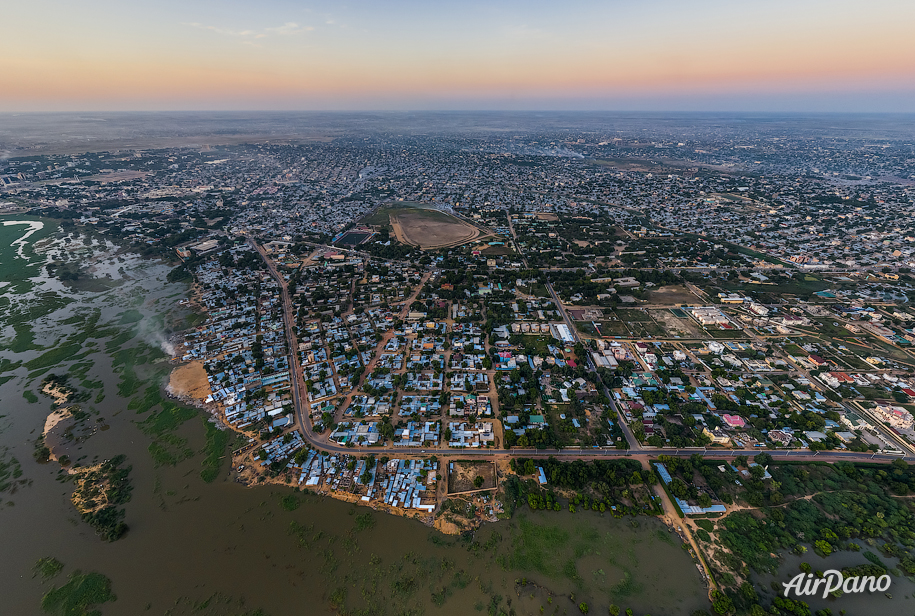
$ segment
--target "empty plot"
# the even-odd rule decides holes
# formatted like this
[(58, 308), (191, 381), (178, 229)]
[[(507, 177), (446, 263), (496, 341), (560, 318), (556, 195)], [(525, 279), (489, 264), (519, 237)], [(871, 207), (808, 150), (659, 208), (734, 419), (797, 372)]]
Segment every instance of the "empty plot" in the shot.
[(400, 242), (428, 249), (455, 246), (472, 240), (480, 236), (480, 230), (475, 227), (439, 210), (419, 208), (402, 208), (389, 211), (391, 223), (396, 237)]

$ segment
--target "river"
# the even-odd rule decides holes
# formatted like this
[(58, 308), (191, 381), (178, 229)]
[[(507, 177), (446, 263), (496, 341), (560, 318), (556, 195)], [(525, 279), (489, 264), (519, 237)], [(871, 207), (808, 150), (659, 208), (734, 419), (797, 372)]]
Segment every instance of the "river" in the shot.
[[(170, 366), (162, 349), (169, 331), (186, 326), (190, 316), (177, 303), (187, 292), (187, 285), (167, 283), (168, 266), (122, 252), (104, 241), (66, 233), (52, 220), (19, 215), (3, 218), (0, 233), (0, 462), (17, 461), (23, 475), (0, 498), (0, 613), (39, 614), (42, 595), (75, 571), (96, 571), (110, 578), (117, 600), (100, 606), (103, 615), (176, 614), (272, 615), (303, 614), (574, 614), (585, 601), (594, 613), (605, 614), (611, 601), (636, 613), (674, 616), (709, 607), (702, 580), (687, 552), (656, 518), (606, 518), (596, 513), (518, 512), (513, 519), (485, 526), (472, 537), (445, 536), (419, 523), (325, 498), (273, 487), (245, 487), (232, 482), (225, 461), (215, 483), (201, 480), (206, 416), (185, 414), (166, 431), (155, 433), (139, 422), (158, 413), (157, 401)], [(131, 467), (132, 497), (125, 507), (129, 531), (119, 541), (104, 543), (80, 517), (69, 500), (73, 485), (63, 480), (58, 463), (38, 463), (32, 454), (53, 401), (38, 392), (40, 380), (50, 372), (71, 374), (70, 383), (87, 396), (80, 406), (89, 414), (64, 446), (73, 463), (87, 464), (123, 453)], [(80, 278), (63, 283), (47, 272), (47, 264), (55, 259), (82, 266)], [(66, 565), (62, 573), (49, 581), (33, 576), (33, 566), (41, 557), (54, 557)], [(151, 455), (151, 441), (166, 449), (167, 457)]]

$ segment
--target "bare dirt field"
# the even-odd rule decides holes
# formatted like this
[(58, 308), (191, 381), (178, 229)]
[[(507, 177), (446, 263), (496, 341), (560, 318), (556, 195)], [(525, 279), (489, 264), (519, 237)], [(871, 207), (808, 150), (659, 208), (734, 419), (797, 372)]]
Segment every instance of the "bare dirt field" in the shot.
[(650, 310), (649, 314), (667, 331), (668, 335), (692, 338), (702, 337), (699, 331), (694, 324), (687, 320), (678, 318), (672, 314), (669, 310)]
[[(479, 489), (484, 490), (497, 487), (495, 465), (491, 462), (485, 462), (455, 461), (448, 475), (448, 493), (453, 494), (471, 491)], [(476, 476), (481, 476), (484, 480), (482, 486), (478, 488), (473, 483)]]
[(212, 393), (207, 379), (207, 375), (202, 362), (194, 361), (187, 364), (180, 366), (173, 370), (170, 376), (168, 387), (168, 391), (181, 398), (192, 398), (203, 400)]
[(654, 304), (668, 305), (683, 304), (695, 304), (699, 299), (684, 286), (680, 285), (666, 285), (649, 291), (648, 296), (649, 303)]
[(438, 210), (419, 208), (402, 208), (391, 210), (389, 214), (394, 233), (398, 241), (425, 249), (430, 249), (454, 246), (476, 239), (480, 234), (480, 230), (473, 226)]

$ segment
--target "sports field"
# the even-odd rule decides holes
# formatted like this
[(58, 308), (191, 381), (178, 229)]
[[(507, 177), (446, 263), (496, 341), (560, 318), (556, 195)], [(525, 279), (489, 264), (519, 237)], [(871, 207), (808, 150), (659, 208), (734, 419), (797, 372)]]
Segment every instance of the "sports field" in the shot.
[(433, 249), (457, 246), (481, 237), (481, 231), (476, 227), (440, 210), (420, 204), (405, 206), (399, 203), (395, 206), (386, 206), (360, 222), (377, 227), (388, 226), (398, 242), (426, 249)]

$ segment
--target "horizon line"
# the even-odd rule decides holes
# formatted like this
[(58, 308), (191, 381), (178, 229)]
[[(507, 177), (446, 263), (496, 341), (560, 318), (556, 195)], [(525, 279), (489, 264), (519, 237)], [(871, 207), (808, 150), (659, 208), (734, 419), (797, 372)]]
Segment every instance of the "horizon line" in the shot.
[(268, 114), (301, 113), (350, 114), (369, 113), (386, 114), (425, 113), (429, 114), (440, 113), (521, 113), (525, 114), (556, 113), (592, 114), (598, 113), (642, 114), (722, 114), (743, 115), (748, 114), (771, 115), (791, 115), (795, 114), (818, 115), (915, 115), (915, 109), (908, 111), (866, 110), (779, 110), (677, 109), (658, 110), (648, 109), (500, 109), (425, 109), (421, 108), (385, 109), (257, 109), (213, 109), (173, 108), (171, 109), (126, 109), (90, 110), (84, 109), (62, 110), (0, 110), (0, 116), (11, 115), (48, 115), (71, 114), (192, 113), (200, 114), (219, 113), (257, 113)]

